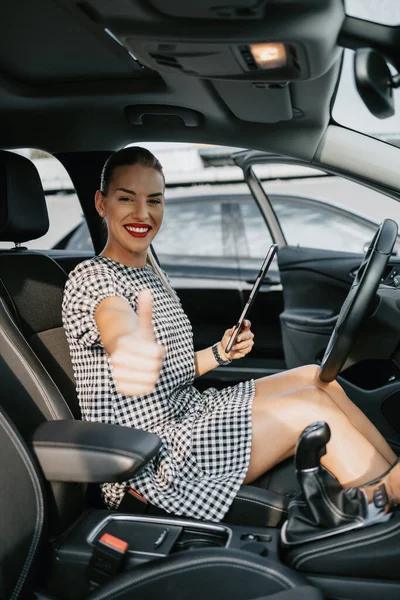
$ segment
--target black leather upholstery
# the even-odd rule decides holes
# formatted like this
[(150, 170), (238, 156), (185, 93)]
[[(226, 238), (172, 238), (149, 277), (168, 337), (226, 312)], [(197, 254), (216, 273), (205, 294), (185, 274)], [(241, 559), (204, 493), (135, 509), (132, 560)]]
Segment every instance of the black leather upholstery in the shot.
[(45, 511), (44, 492), (40, 475), (28, 451), (19, 434), (4, 412), (0, 408), (0, 439), (1, 457), (0, 480), (0, 597), (6, 599), (27, 597), (27, 592), (36, 583), (35, 575), (45, 530)]
[(192, 600), (207, 598), (217, 600), (224, 598), (231, 600), (237, 600), (262, 595), (274, 599), (274, 595), (280, 592), (293, 590), (299, 587), (299, 592), (305, 583), (295, 572), (289, 572), (277, 562), (259, 558), (250, 553), (232, 550), (209, 549), (205, 550), (192, 550), (188, 553), (174, 555), (161, 562), (146, 563), (139, 571), (132, 571), (123, 575), (91, 596), (90, 600), (99, 600), (111, 597), (115, 600), (146, 600), (150, 598)]
[[(136, 566), (134, 570), (115, 577), (107, 585), (103, 585), (89, 597), (94, 600), (162, 598), (164, 600), (208, 598), (222, 600), (245, 600), (256, 596), (271, 597), (275, 593), (300, 590), (307, 585), (306, 580), (280, 563), (243, 551), (219, 549), (208, 549), (174, 554), (163, 559)], [(0, 474), (0, 596), (5, 599), (20, 600), (36, 597), (42, 598), (50, 596), (35, 592), (39, 585), (44, 592), (52, 573), (44, 565), (51, 565), (51, 546), (45, 543), (47, 509), (45, 502), (45, 491), (41, 477), (33, 459), (19, 433), (0, 407), (0, 446), (2, 450), (2, 466)], [(81, 600), (82, 596), (75, 589), (74, 571), (72, 568), (68, 582), (70, 597)], [(72, 564), (79, 569), (79, 555), (72, 557)], [(75, 525), (75, 533), (84, 522), (84, 515)], [(298, 600), (295, 594), (285, 600)], [(320, 599), (322, 595), (315, 595), (314, 599)]]
[[(71, 412), (77, 418), (81, 417), (67, 340), (62, 325), (61, 307), (64, 287), (68, 276), (55, 261), (43, 253), (18, 249), (0, 251), (0, 301), (7, 306), (10, 315), (21, 333), (52, 378), (56, 386), (62, 391), (63, 403), (67, 402)], [(14, 338), (18, 336), (15, 331)]]
[(288, 504), (288, 498), (276, 492), (258, 488), (250, 485), (241, 486), (235, 498), (234, 502), (225, 516), (224, 521), (235, 523), (245, 523), (248, 525), (263, 525), (271, 527), (280, 527), (287, 518)]
[(49, 226), (49, 222), (43, 189), (35, 167), (32, 162), (24, 157), (14, 153), (4, 151), (0, 151), (0, 241), (23, 242), (39, 238), (47, 232)]
[[(43, 253), (19, 249), (0, 251), (0, 339), (1, 343), (0, 378), (6, 390), (2, 403), (26, 440), (40, 423), (48, 420), (78, 418), (80, 414), (75, 388), (68, 346), (62, 326), (61, 311), (62, 295), (67, 276), (58, 264)], [(3, 217), (3, 239), (29, 240), (47, 231), (48, 221), (40, 179), (33, 164), (25, 158), (6, 152), (0, 152), (1, 177), (0, 194), (0, 213)], [(248, 519), (253, 523), (257, 514), (261, 525), (275, 525), (281, 522), (285, 515), (285, 493), (276, 496), (277, 510), (273, 511), (275, 489), (268, 484), (269, 493), (265, 494), (242, 487), (237, 507), (235, 500), (228, 519)], [(67, 500), (71, 490), (67, 484), (61, 482), (53, 486), (53, 492), (57, 500), (57, 510), (60, 515), (67, 507), (73, 516), (80, 510), (81, 497), (76, 486), (73, 491), (77, 497), (74, 510), (74, 502)], [(283, 465), (285, 480), (295, 481), (294, 469)], [(271, 478), (275, 485), (279, 482), (279, 466)], [(284, 491), (286, 483), (278, 488)], [(288, 493), (292, 493), (293, 482)]]
[(370, 579), (399, 581), (400, 548), (400, 511), (396, 511), (391, 519), (384, 523), (344, 533), (287, 549), (284, 554), (285, 563), (298, 570), (316, 574), (318, 573)]
[(58, 420), (45, 423), (39, 426), (32, 436), (32, 449), (38, 460), (45, 477), (50, 481), (78, 482), (87, 483), (100, 483), (116, 481), (125, 481), (131, 478), (146, 464), (155, 456), (162, 442), (158, 436), (152, 433), (132, 428), (120, 427), (102, 423), (67, 420), (67, 421)]

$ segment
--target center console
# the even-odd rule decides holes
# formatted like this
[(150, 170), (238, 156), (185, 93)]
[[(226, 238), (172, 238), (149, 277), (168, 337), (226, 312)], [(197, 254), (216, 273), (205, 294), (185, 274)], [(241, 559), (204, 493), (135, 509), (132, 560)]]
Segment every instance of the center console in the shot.
[[(278, 562), (278, 551), (279, 529), (250, 526), (227, 525), (222, 523), (202, 522), (176, 517), (158, 517), (135, 515), (96, 510), (87, 514), (55, 544), (54, 555), (53, 576), (49, 592), (61, 600), (79, 600), (87, 596), (96, 584), (97, 575), (93, 573), (93, 559), (103, 539), (117, 539), (127, 544), (127, 550), (118, 571), (123, 572), (134, 569), (137, 565), (202, 548), (214, 548), (244, 550), (262, 559), (274, 559)], [(106, 554), (95, 559), (98, 564), (94, 567), (104, 571), (105, 579), (112, 566), (107, 564), (108, 559)]]

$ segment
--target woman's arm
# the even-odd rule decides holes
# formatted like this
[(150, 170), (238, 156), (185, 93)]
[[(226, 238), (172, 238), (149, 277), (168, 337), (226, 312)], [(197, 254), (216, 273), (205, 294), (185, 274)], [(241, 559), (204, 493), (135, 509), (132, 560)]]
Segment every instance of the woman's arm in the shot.
[[(234, 328), (226, 330), (222, 339), (218, 344), (218, 352), (222, 360), (233, 360), (241, 358), (250, 352), (254, 344), (254, 335), (250, 329), (251, 325), (250, 321), (245, 320), (241, 331), (230, 353), (226, 354), (224, 350), (226, 347), (230, 338)], [(217, 367), (218, 363), (213, 354), (212, 347), (211, 347), (195, 352), (195, 359), (196, 377), (200, 376)]]
[(99, 303), (94, 315), (103, 345), (109, 356), (116, 388), (120, 393), (130, 396), (139, 396), (151, 393), (156, 386), (162, 366), (162, 360), (165, 354), (165, 349), (156, 342), (152, 326), (152, 293), (148, 290), (143, 290), (138, 296), (138, 312), (137, 316), (125, 299), (118, 297), (109, 297)]

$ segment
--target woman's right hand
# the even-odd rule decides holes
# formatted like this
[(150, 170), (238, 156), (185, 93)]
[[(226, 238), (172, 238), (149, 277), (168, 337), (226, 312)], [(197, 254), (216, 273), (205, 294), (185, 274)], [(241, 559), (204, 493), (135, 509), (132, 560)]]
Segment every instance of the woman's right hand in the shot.
[(162, 366), (162, 361), (165, 354), (165, 348), (157, 343), (154, 334), (152, 324), (153, 298), (150, 290), (144, 290), (138, 295), (137, 312), (137, 327), (132, 333), (118, 337), (114, 349), (109, 358), (113, 377), (117, 391), (128, 396), (141, 396), (152, 393), (157, 383)]

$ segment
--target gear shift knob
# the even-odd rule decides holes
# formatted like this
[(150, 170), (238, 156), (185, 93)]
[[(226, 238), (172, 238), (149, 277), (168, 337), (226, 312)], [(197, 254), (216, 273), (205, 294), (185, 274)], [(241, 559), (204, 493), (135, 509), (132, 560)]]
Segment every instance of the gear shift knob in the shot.
[(306, 427), (299, 437), (296, 447), (295, 456), (295, 462), (296, 470), (299, 471), (316, 468), (320, 466), (320, 458), (326, 454), (326, 444), (329, 442), (331, 435), (330, 429), (327, 423), (323, 422), (317, 422)]

